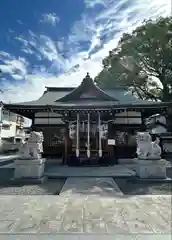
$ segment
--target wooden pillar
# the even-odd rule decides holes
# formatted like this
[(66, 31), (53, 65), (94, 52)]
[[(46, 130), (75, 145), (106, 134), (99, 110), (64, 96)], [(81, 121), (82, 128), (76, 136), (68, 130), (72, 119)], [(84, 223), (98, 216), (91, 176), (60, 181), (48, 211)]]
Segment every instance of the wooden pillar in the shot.
[(31, 126), (31, 130), (33, 128), (34, 130), (35, 122), (35, 113), (32, 113), (32, 117), (31, 122), (32, 120)]
[(141, 131), (146, 131), (145, 121), (144, 110), (142, 110), (141, 113), (141, 122), (140, 131), (143, 132)]
[[(116, 163), (117, 163), (116, 154), (115, 156), (116, 146), (112, 145), (108, 145), (108, 155), (111, 160), (112, 161)], [(115, 139), (115, 135), (112, 122), (108, 123), (108, 139)]]
[(79, 148), (79, 134), (80, 124), (80, 120), (79, 113), (77, 113), (77, 119), (76, 134), (76, 157), (78, 158), (80, 153)]
[(87, 132), (87, 157), (90, 158), (90, 113), (88, 113), (88, 119)]
[(65, 126), (65, 133), (64, 144), (65, 152), (64, 150), (64, 155), (63, 164), (65, 164), (65, 166), (68, 162), (68, 147), (69, 133), (68, 124), (66, 121)]
[(102, 146), (101, 133), (101, 121), (100, 112), (98, 112), (98, 122), (99, 136), (99, 157), (102, 157)]

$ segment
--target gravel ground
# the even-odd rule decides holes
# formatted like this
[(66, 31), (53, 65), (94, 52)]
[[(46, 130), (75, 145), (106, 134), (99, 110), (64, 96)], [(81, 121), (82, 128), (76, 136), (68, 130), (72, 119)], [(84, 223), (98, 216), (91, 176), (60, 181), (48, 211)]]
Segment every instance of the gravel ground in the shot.
[[(115, 181), (123, 193), (127, 195), (151, 195), (149, 194), (156, 195), (172, 195), (172, 183), (157, 183), (139, 182), (135, 182), (131, 180), (123, 179), (118, 179), (114, 178)], [(168, 168), (167, 169), (167, 176), (168, 178), (172, 178), (172, 167)]]
[(137, 182), (133, 182), (129, 180), (125, 179), (114, 179), (118, 186), (125, 195), (172, 195), (172, 183), (159, 183)]
[(14, 185), (9, 183), (8, 181), (12, 178), (13, 178), (14, 173), (14, 169), (12, 168), (0, 168), (0, 195), (58, 195), (62, 188), (64, 184), (66, 179), (50, 179), (46, 181), (42, 184), (26, 185), (23, 184), (19, 185)]
[(29, 196), (36, 195), (58, 195), (60, 192), (64, 184), (66, 179), (50, 179), (45, 182), (41, 184), (28, 185), (19, 185), (5, 184), (0, 184), (0, 195), (31, 195)]

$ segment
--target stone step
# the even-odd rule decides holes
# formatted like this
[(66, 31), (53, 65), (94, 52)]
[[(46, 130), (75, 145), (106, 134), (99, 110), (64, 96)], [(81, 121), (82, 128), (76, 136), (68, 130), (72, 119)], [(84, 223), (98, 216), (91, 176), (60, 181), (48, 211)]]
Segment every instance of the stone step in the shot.
[(91, 167), (93, 166), (87, 167), (73, 167), (63, 166), (51, 167), (45, 171), (44, 175), (48, 177), (54, 177), (52, 178), (59, 177), (128, 177), (132, 177), (136, 175), (135, 171), (132, 170), (124, 166), (118, 165), (113, 165), (115, 166), (99, 167)]

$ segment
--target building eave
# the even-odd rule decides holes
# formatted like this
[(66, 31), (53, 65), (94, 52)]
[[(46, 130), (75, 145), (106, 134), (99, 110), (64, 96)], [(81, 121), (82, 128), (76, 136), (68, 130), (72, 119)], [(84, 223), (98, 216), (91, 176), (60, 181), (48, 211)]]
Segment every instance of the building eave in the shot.
[[(70, 107), (70, 103), (66, 103), (65, 105), (61, 102), (58, 103), (58, 102), (54, 105), (35, 105), (9, 104), (4, 104), (4, 106), (6, 109), (13, 110), (21, 110), (19, 109), (28, 110), (46, 110), (58, 108), (62, 109), (63, 108), (65, 109)], [(145, 109), (150, 108), (168, 107), (172, 106), (172, 103), (170, 102), (150, 102), (150, 104), (140, 104), (142, 103), (136, 104), (131, 103), (127, 104), (122, 104), (108, 103), (102, 107), (106, 106), (108, 108), (145, 108)], [(93, 105), (88, 107), (92, 108), (97, 107), (99, 102), (98, 101), (91, 104)], [(74, 108), (79, 107), (83, 108), (86, 106), (82, 106), (79, 102), (75, 105), (75, 102), (74, 104)]]
[(57, 112), (62, 113), (72, 111), (111, 111), (118, 112), (118, 110), (123, 110), (127, 109), (133, 111), (139, 111), (144, 112), (148, 115), (149, 112), (154, 113), (159, 112), (166, 111), (172, 106), (172, 102), (156, 102), (148, 104), (114, 104), (98, 105), (97, 106), (95, 102), (93, 104), (89, 106), (85, 105), (84, 106), (77, 104), (78, 105), (73, 104), (72, 106), (67, 104), (62, 104), (58, 103), (55, 105), (28, 105), (8, 104), (4, 104), (4, 107), (12, 112), (23, 116), (30, 119), (33, 119), (36, 112)]

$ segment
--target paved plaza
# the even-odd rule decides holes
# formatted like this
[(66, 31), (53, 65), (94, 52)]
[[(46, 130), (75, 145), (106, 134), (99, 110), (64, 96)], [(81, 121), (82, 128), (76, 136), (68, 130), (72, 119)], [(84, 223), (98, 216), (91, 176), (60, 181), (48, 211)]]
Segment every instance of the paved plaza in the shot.
[(171, 234), (171, 197), (167, 196), (153, 196), (122, 197), (104, 198), (99, 196), (95, 197), (90, 196), (76, 197), (44, 196), (0, 196), (0, 232), (3, 233), (79, 233), (100, 233), (129, 234), (158, 233)]
[[(114, 239), (114, 235), (119, 235), (115, 239), (171, 239), (172, 201), (171, 183), (157, 183), (153, 184), (143, 183), (133, 183), (125, 179), (119, 179), (118, 176), (122, 173), (126, 177), (133, 177), (133, 170), (119, 167), (114, 169), (105, 168), (103, 172), (104, 178), (100, 173), (100, 169), (96, 168), (89, 173), (89, 168), (85, 168), (81, 171), (70, 170), (62, 166), (60, 170), (65, 170), (61, 172), (61, 179), (52, 179), (40, 185), (28, 185), (14, 186), (4, 182), (13, 176), (13, 165), (10, 167), (1, 167), (0, 186), (0, 239), (15, 239), (19, 240), (26, 239), (57, 239), (57, 235), (61, 240), (72, 239), (76, 240), (83, 239), (87, 239), (84, 234), (88, 235), (90, 239)], [(49, 173), (57, 174), (61, 171), (49, 171)], [(171, 177), (171, 168), (168, 168), (168, 176)], [(64, 178), (67, 170), (69, 177)], [(12, 237), (3, 234), (12, 234)]]
[(135, 234), (131, 234), (127, 235), (123, 234), (115, 235), (117, 234), (91, 234), (76, 233), (72, 234), (31, 234), (27, 235), (23, 234), (17, 235), (19, 234), (11, 235), (0, 235), (1, 239), (6, 240), (52, 240), (58, 240), (56, 239), (63, 240), (109, 240), (171, 240), (171, 234), (141, 234), (137, 235)]
[(27, 234), (66, 233), (79, 234), (83, 233), (92, 234), (158, 234), (171, 234), (171, 218), (172, 214), (171, 207), (171, 195), (161, 195), (129, 196), (122, 193), (115, 182), (110, 178), (102, 179), (98, 178), (94, 180), (89, 178), (69, 178), (66, 182), (61, 191), (60, 195), (19, 196), (13, 195), (0, 195), (0, 233), (20, 233)]

